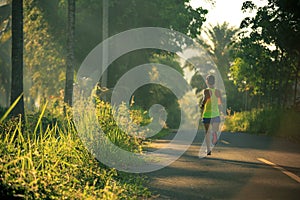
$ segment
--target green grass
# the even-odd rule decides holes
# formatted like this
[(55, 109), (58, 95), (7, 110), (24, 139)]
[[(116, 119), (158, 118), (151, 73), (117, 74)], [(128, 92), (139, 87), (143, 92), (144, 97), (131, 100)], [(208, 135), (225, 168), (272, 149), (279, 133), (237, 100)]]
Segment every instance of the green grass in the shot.
[[(5, 117), (1, 118), (0, 131), (0, 195), (1, 199), (15, 198), (34, 199), (143, 199), (149, 197), (151, 194), (148, 189), (143, 186), (145, 180), (143, 176), (119, 172), (117, 170), (106, 167), (97, 161), (86, 149), (79, 138), (71, 120), (65, 119), (51, 118), (51, 113), (45, 105), (38, 114), (33, 114), (26, 116), (25, 130), (22, 126), (22, 121), (18, 118), (8, 119), (6, 113)], [(101, 126), (106, 128), (110, 136), (116, 143), (121, 144), (126, 148), (136, 152), (140, 151), (140, 145), (136, 140), (123, 133), (116, 127), (110, 125), (114, 123), (111, 117), (111, 109), (108, 105), (103, 103), (98, 109), (99, 113), (106, 112), (106, 115), (102, 115), (101, 121)]]
[(232, 115), (227, 117), (225, 121), (224, 131), (237, 132), (246, 132), (256, 134), (263, 134), (282, 137), (290, 139), (296, 141), (300, 142), (300, 132), (299, 134), (300, 126), (299, 122), (300, 120), (300, 113), (294, 110), (288, 109), (254, 109), (250, 111), (237, 112)]

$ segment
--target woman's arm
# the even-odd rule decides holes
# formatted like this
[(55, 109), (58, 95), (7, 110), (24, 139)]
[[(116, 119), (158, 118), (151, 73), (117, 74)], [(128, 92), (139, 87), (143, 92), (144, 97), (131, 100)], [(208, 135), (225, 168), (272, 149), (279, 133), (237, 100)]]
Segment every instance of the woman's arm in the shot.
[(201, 102), (201, 109), (204, 109), (205, 103), (206, 105), (207, 100), (209, 97), (209, 92), (206, 88), (203, 92), (203, 98)]
[(222, 109), (222, 101), (223, 103), (222, 99), (222, 95), (220, 90), (216, 90), (216, 96), (218, 99), (218, 106), (220, 114), (223, 114)]

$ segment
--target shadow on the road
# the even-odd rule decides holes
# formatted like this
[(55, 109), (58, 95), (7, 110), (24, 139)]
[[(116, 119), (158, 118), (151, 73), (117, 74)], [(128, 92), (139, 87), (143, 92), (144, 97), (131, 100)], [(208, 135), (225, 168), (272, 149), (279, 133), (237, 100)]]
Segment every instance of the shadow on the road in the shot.
[(230, 147), (260, 150), (266, 150), (281, 151), (293, 153), (300, 153), (300, 145), (296, 143), (293, 143), (289, 141), (282, 138), (275, 137), (264, 135), (258, 135), (243, 133), (235, 133), (223, 132), (221, 135), (220, 140), (224, 140), (228, 142), (229, 142), (228, 147)]
[[(293, 143), (289, 141), (282, 138), (275, 137), (264, 135), (258, 135), (243, 133), (238, 133), (222, 132), (218, 141), (223, 140), (230, 143), (226, 147), (231, 147), (247, 149), (264, 150), (268, 150), (272, 149), (272, 150), (276, 151), (284, 149), (285, 152), (298, 153), (300, 153), (300, 145), (296, 143)], [(157, 140), (153, 140), (154, 143), (166, 144), (170, 142), (174, 137), (176, 134), (176, 132), (171, 132), (171, 133), (167, 135), (163, 138)], [(204, 138), (204, 130), (198, 130), (198, 132), (194, 140), (193, 145), (197, 145), (201, 146), (203, 142)]]
[[(286, 182), (278, 182), (277, 177), (272, 175), (277, 171), (264, 163), (252, 161), (244, 160), (239, 160), (238, 152), (236, 157), (232, 159), (216, 157), (212, 156), (199, 159), (198, 154), (200, 145), (203, 140), (203, 133), (199, 133), (187, 152), (175, 162), (163, 169), (146, 174), (150, 179), (150, 188), (161, 195), (159, 199), (227, 199), (256, 199), (262, 195), (271, 199), (298, 199), (296, 198), (289, 198), (296, 194), (300, 194), (300, 188), (298, 188), (298, 184), (291, 181), (286, 184)], [(229, 148), (237, 149), (242, 148), (246, 151), (249, 150), (265, 150), (279, 151), (283, 153), (288, 152), (299, 153), (299, 148), (283, 140), (277, 139), (267, 136), (256, 136), (240, 133), (222, 133), (220, 140), (226, 140), (228, 144), (218, 144), (218, 149), (222, 152)], [(280, 165), (282, 167), (293, 172), (300, 173), (300, 168)], [(270, 174), (261, 179), (260, 178), (262, 174)], [(249, 194), (249, 197), (242, 196), (244, 193)], [(278, 174), (279, 176), (286, 177), (284, 174)], [(229, 156), (234, 154), (227, 154)]]
[[(294, 192), (296, 194), (300, 194), (299, 188), (295, 191), (295, 185), (287, 185), (279, 183), (275, 184), (276, 177), (271, 176), (267, 178), (269, 180), (263, 180), (252, 185), (250, 181), (256, 180), (257, 175), (255, 174), (259, 171), (264, 174), (271, 174), (274, 169), (262, 163), (256, 162), (251, 162), (225, 159), (208, 157), (200, 160), (198, 157), (185, 155), (171, 165), (165, 168), (155, 172), (149, 173), (151, 189), (157, 193), (162, 195), (161, 199), (191, 199), (240, 199), (240, 191), (247, 190), (255, 191), (255, 187), (265, 188), (266, 192), (270, 192), (276, 189), (279, 194), (279, 196), (274, 199), (282, 199), (286, 194)], [(294, 170), (300, 170), (300, 168), (294, 168)], [(281, 166), (284, 167), (288, 170), (288, 166)], [(256, 198), (256, 194), (252, 194)], [(269, 197), (273, 197), (271, 193)], [(246, 197), (243, 199), (251, 199)]]
[[(236, 172), (232, 173), (230, 173), (225, 169), (224, 168), (224, 172), (214, 172), (213, 169), (215, 165), (221, 165), (218, 163), (234, 165), (245, 168), (252, 169), (258, 169), (258, 168), (270, 170), (274, 170), (274, 169), (267, 165), (263, 163), (258, 162), (254, 162), (235, 160), (226, 159), (209, 157), (204, 158), (199, 160), (199, 158), (191, 155), (186, 155), (185, 153), (184, 158), (182, 156), (179, 160), (175, 161), (181, 163), (181, 165), (171, 165), (159, 171), (150, 173), (151, 174), (156, 174), (162, 177), (178, 176), (180, 171), (185, 172), (181, 174), (184, 176), (190, 176), (192, 177), (199, 176), (208, 172), (212, 172), (215, 174), (221, 173), (225, 173), (230, 177), (239, 173)], [(281, 165), (280, 167), (282, 167), (289, 170), (290, 171), (296, 171), (300, 172), (300, 168), (296, 167), (285, 166)], [(197, 163), (195, 167), (195, 168), (186, 167), (188, 166), (186, 165), (193, 163), (193, 162)], [(163, 172), (159, 172), (165, 170), (169, 171), (168, 172), (168, 173)], [(213, 176), (216, 178), (223, 177), (221, 176)], [(209, 166), (212, 168), (205, 168), (205, 166)], [(204, 165), (204, 170), (203, 168)]]

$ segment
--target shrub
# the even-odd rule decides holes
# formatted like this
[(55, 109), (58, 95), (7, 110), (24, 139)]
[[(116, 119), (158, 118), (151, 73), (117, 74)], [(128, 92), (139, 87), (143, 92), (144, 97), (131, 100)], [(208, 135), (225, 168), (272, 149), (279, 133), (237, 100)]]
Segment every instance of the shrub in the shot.
[(298, 138), (300, 137), (299, 133), (300, 127), (299, 123), (297, 123), (300, 119), (300, 113), (294, 110), (286, 109), (278, 109), (274, 108), (272, 109), (254, 109), (250, 111), (237, 112), (232, 115), (228, 116), (225, 121), (224, 131), (239, 132), (246, 132), (260, 134), (264, 134), (281, 136), (286, 137)]
[[(120, 105), (117, 111), (111, 107), (109, 103), (99, 100), (98, 100), (96, 104), (96, 110), (101, 129), (115, 145), (124, 149), (128, 151), (135, 152), (142, 152), (141, 146), (141, 142), (145, 137), (145, 133), (140, 130), (139, 128), (142, 124), (145, 125), (151, 120), (146, 120), (146, 115), (141, 110), (131, 109), (131, 110), (124, 104)], [(116, 117), (117, 121), (113, 118)]]
[(232, 115), (227, 117), (225, 121), (225, 130), (235, 132), (242, 132), (259, 133), (263, 133), (270, 134), (271, 133), (278, 128), (277, 125), (279, 121), (280, 113), (282, 113), (278, 110), (272, 109), (254, 109), (250, 111), (236, 112)]

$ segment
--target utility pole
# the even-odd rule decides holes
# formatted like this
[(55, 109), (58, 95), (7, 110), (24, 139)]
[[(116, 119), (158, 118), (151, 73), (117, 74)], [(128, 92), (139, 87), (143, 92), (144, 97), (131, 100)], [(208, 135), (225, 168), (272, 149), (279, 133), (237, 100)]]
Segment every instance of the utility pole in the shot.
[[(102, 42), (108, 38), (108, 18), (109, 18), (108, 14), (109, 4), (109, 0), (102, 0), (103, 6), (102, 10), (103, 14), (102, 19)], [(102, 89), (103, 87), (107, 87), (108, 69), (105, 72), (105, 66), (107, 66), (108, 62), (108, 47), (105, 43), (103, 46), (102, 63), (102, 70), (101, 85)]]

